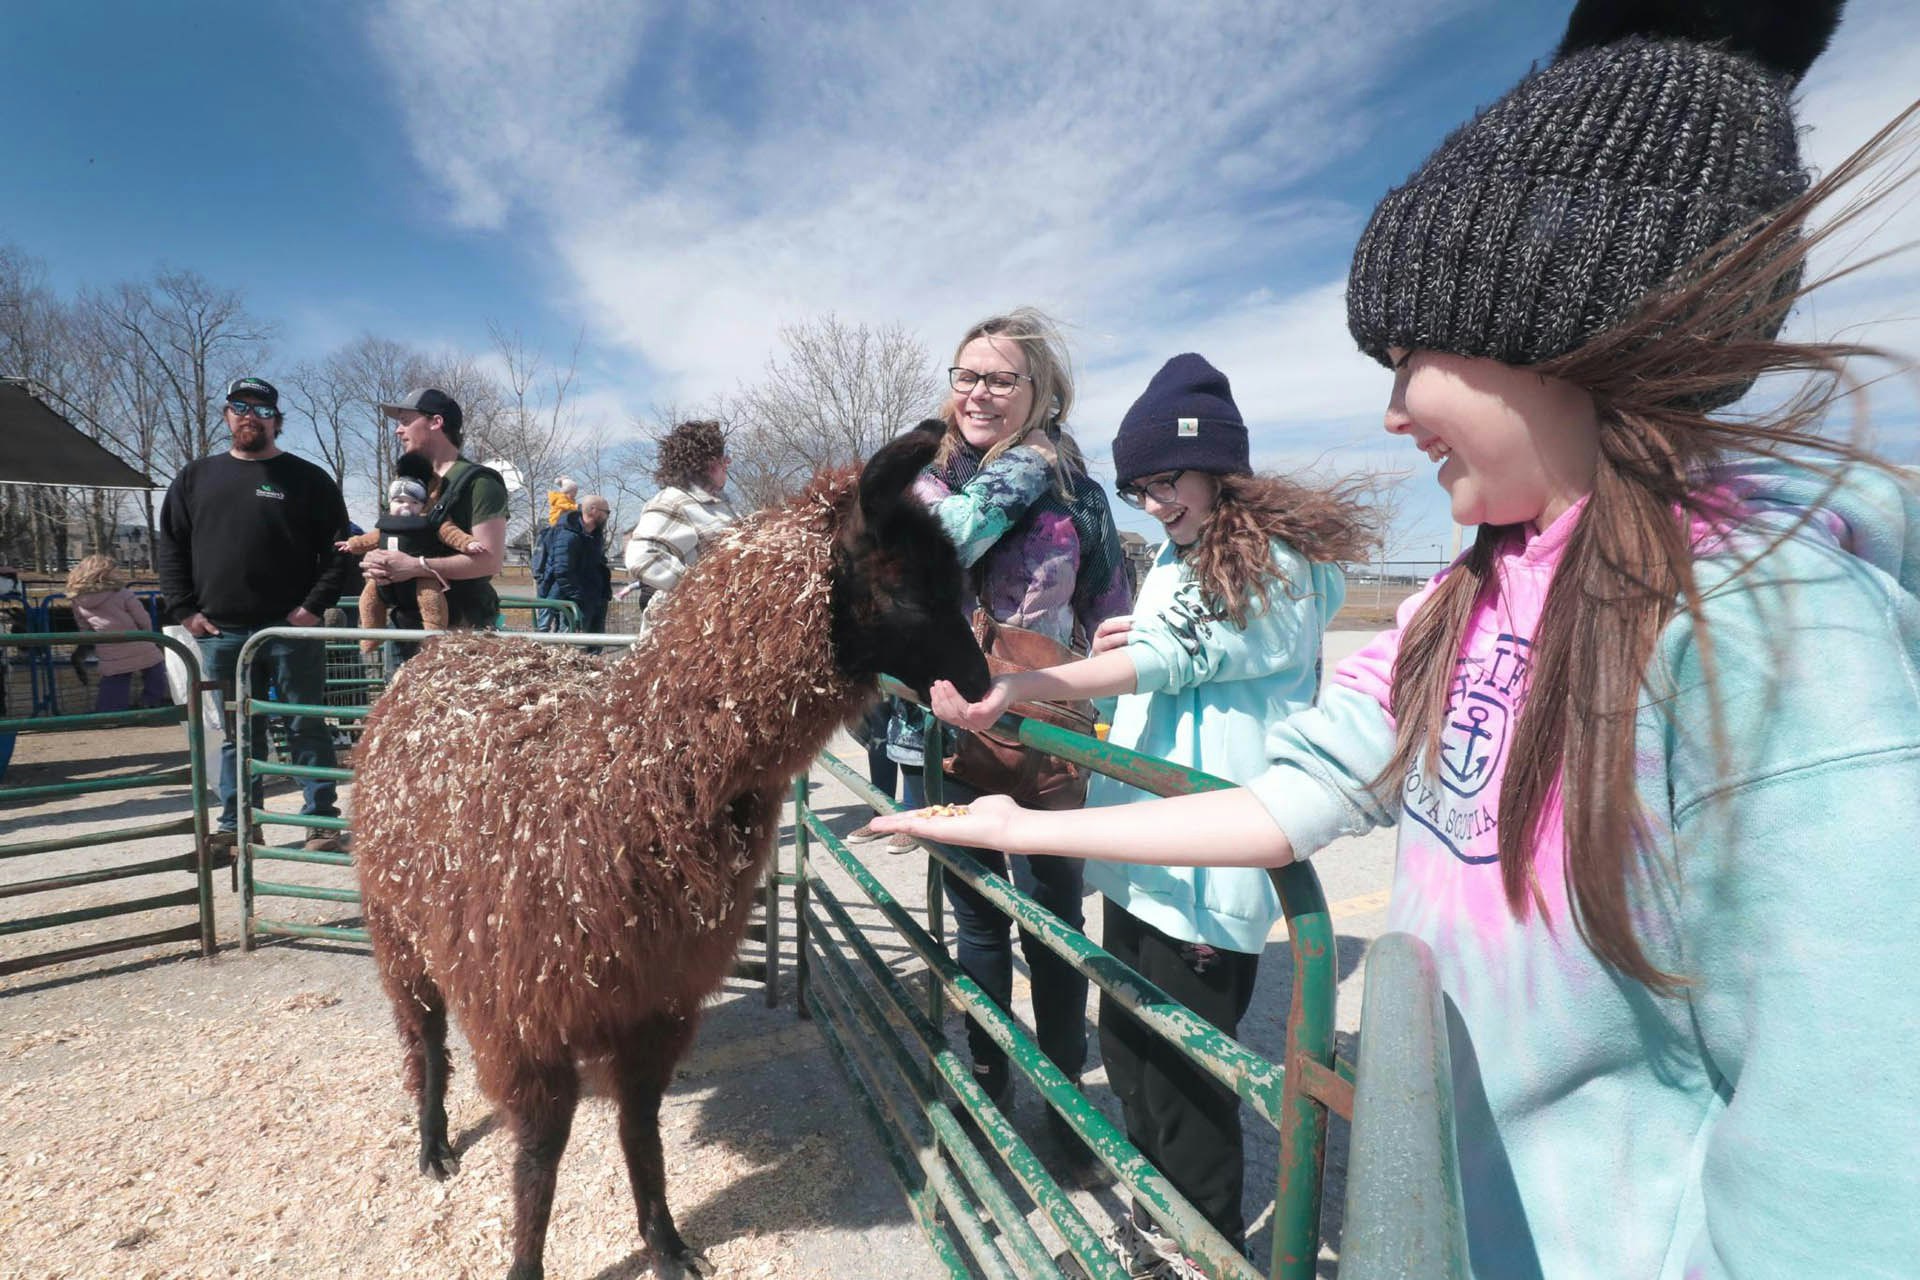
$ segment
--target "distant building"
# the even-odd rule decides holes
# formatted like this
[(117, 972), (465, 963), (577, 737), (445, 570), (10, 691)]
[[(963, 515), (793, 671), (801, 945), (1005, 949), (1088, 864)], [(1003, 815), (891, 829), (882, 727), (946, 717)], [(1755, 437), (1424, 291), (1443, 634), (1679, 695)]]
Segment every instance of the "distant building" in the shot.
[(1141, 535), (1132, 531), (1120, 531), (1120, 539), (1130, 574), (1133, 590), (1137, 594), (1144, 579), (1151, 567), (1157, 550), (1156, 544), (1151, 544)]

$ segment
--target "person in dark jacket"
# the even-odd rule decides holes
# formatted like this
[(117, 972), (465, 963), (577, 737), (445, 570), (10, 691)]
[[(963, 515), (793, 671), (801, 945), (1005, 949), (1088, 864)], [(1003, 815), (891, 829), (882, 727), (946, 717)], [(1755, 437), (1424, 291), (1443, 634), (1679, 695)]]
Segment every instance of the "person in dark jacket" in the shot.
[[(342, 492), (327, 471), (278, 447), (281, 420), (277, 390), (262, 378), (246, 377), (229, 384), (223, 417), (233, 440), (227, 452), (191, 461), (173, 480), (162, 507), (158, 544), (161, 587), (169, 610), (197, 640), (206, 677), (233, 688), (241, 650), (255, 631), (281, 625), (314, 627), (341, 596), (351, 565), (333, 546), (349, 525)], [(252, 696), (265, 698), (270, 680), (281, 701), (308, 704), (324, 703), (324, 654), (317, 642), (279, 640), (266, 642), (252, 668)], [(236, 726), (227, 718), (217, 791), (223, 804), (213, 839), (214, 848), (231, 848), (237, 836)], [(323, 718), (293, 715), (289, 732), (293, 764), (334, 768), (334, 743)], [(338, 817), (334, 782), (307, 778), (303, 783), (306, 815)], [(254, 758), (267, 757), (266, 719), (254, 716), (249, 725)], [(340, 847), (330, 832), (315, 830), (306, 848), (331, 851)], [(259, 778), (250, 784), (251, 804), (261, 805)]]
[(552, 529), (540, 590), (543, 597), (571, 601), (580, 609), (579, 630), (587, 633), (604, 632), (611, 593), (611, 575), (606, 556), (605, 527), (611, 509), (605, 497), (591, 493), (582, 499), (578, 510), (566, 512)]

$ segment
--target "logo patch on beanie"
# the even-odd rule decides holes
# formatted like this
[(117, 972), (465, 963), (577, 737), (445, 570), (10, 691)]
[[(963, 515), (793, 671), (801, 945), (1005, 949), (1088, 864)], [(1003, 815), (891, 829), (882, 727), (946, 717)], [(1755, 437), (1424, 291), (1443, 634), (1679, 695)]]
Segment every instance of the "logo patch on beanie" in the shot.
[(1177, 418), (1177, 436), (1182, 438), (1189, 437), (1196, 437), (1199, 433), (1199, 418)]

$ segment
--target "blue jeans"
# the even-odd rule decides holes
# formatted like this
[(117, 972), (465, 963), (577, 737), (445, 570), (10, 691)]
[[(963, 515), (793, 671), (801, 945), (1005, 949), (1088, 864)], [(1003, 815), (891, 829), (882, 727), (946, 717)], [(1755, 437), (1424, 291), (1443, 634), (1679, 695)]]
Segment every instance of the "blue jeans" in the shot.
[[(1069, 1079), (1078, 1080), (1084, 1068), (1088, 1044), (1086, 1013), (1089, 980), (1024, 929), (1020, 930), (1021, 948), (1030, 970), (1036, 1039), (1043, 1052)], [(1011, 919), (965, 882), (943, 868), (946, 897), (953, 913), (957, 940), (956, 959), (961, 969), (977, 982), (1002, 1010), (1010, 1010), (1012, 991)], [(1084, 928), (1084, 862), (1073, 858), (1015, 855), (1011, 857), (1013, 886), (1076, 930)], [(1005, 1053), (972, 1018), (966, 1020), (974, 1074), (986, 1091), (997, 1095), (1008, 1076), (1009, 1066)], [(1007, 878), (1010, 858), (1004, 852), (977, 849), (970, 851), (987, 869)], [(972, 790), (946, 777), (943, 802), (964, 803), (977, 797)], [(905, 804), (912, 808), (924, 804), (924, 778), (913, 770)]]
[[(324, 651), (321, 642), (275, 639), (257, 647), (251, 667), (251, 697), (265, 699), (271, 686), (276, 701), (316, 705), (324, 703), (325, 680)], [(257, 629), (229, 629), (218, 635), (198, 638), (201, 661), (207, 679), (220, 683), (223, 698), (235, 697), (238, 659), (242, 647)], [(291, 716), (289, 738), (292, 764), (332, 767), (337, 763), (331, 734), (324, 717)], [(222, 807), (216, 827), (224, 832), (237, 829), (237, 746), (232, 715), (224, 716), (218, 789)], [(335, 782), (302, 778), (304, 802), (301, 812), (308, 815), (339, 816)], [(254, 759), (265, 760), (268, 753), (268, 733), (265, 715), (249, 717), (250, 749)], [(255, 777), (249, 787), (249, 805), (257, 808), (262, 806), (263, 780)]]

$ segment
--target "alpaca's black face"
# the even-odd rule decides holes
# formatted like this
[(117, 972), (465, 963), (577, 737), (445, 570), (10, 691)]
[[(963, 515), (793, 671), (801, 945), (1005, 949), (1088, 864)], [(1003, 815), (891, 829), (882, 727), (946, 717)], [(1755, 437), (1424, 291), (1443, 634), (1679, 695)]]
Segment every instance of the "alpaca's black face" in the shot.
[(868, 462), (860, 478), (858, 507), (835, 548), (832, 603), (836, 664), (850, 677), (890, 674), (925, 695), (933, 680), (948, 679), (970, 700), (983, 696), (989, 687), (989, 670), (969, 627), (972, 604), (955, 551), (933, 517), (909, 492), (914, 479), (936, 451), (942, 430), (936, 421), (883, 446)]

